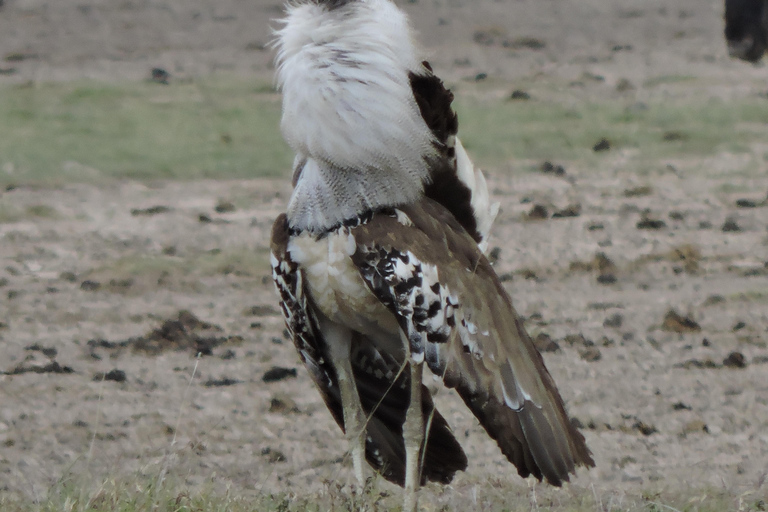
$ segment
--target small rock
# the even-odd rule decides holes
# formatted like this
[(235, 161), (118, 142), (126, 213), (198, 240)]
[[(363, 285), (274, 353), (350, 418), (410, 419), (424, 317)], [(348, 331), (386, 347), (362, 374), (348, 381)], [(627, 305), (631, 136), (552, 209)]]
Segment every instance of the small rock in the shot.
[(600, 350), (596, 347), (592, 346), (584, 349), (580, 351), (580, 357), (584, 360), (588, 362), (595, 362), (601, 360), (602, 356)]
[(529, 93), (523, 90), (518, 90), (513, 91), (510, 96), (510, 100), (530, 100), (531, 97)]
[(283, 452), (273, 449), (269, 447), (266, 447), (261, 450), (261, 455), (265, 457), (268, 461), (270, 463), (285, 462), (287, 459)]
[(657, 230), (665, 228), (666, 224), (663, 220), (651, 218), (648, 213), (644, 213), (640, 221), (636, 225), (637, 229)]
[(635, 88), (631, 81), (625, 78), (622, 78), (617, 82), (616, 87), (617, 92), (621, 93), (634, 90)]
[(623, 195), (628, 198), (633, 197), (641, 197), (648, 196), (652, 195), (653, 191), (652, 187), (647, 185), (643, 185), (623, 190)]
[(549, 161), (544, 161), (540, 167), (540, 171), (545, 174), (553, 174), (556, 176), (565, 176), (566, 172), (563, 166), (554, 164)]
[(685, 213), (680, 211), (675, 210), (671, 210), (668, 215), (671, 220), (681, 221), (685, 219)]
[(606, 151), (611, 149), (611, 144), (609, 140), (605, 138), (601, 138), (599, 141), (594, 144), (592, 148), (594, 152), (601, 152)]
[(732, 332), (736, 332), (746, 327), (746, 323), (742, 321), (738, 321), (732, 328)]
[(99, 373), (95, 374), (92, 380), (95, 381), (103, 381), (125, 382), (127, 379), (126, 373), (122, 370), (117, 369), (113, 369), (106, 373)]
[(597, 281), (599, 284), (605, 284), (603, 285), (613, 284), (617, 282), (617, 278), (614, 274), (610, 273), (604, 273), (599, 275), (598, 274)]
[(211, 217), (209, 215), (200, 213), (198, 217), (199, 222), (204, 223), (211, 223), (212, 221)]
[(582, 207), (580, 203), (575, 203), (568, 206), (561, 210), (556, 211), (552, 216), (554, 218), (561, 218), (576, 217), (580, 216)]
[(77, 279), (76, 273), (66, 271), (59, 274), (59, 279), (69, 282), (75, 282)]
[(233, 349), (228, 349), (222, 353), (219, 357), (223, 360), (232, 360), (236, 358), (236, 353)]
[(672, 407), (674, 411), (687, 410), (692, 410), (692, 407), (682, 402), (676, 402)]
[(493, 247), (491, 251), (489, 252), (488, 259), (491, 264), (493, 264), (497, 263), (501, 254), (502, 250), (500, 247), (496, 246), (497, 247)]
[(759, 206), (760, 205), (764, 204), (764, 202), (759, 202), (749, 199), (738, 199), (735, 203), (737, 207), (744, 208), (755, 208)]
[(236, 211), (236, 206), (232, 202), (221, 200), (214, 208), (217, 213), (230, 213)]
[(560, 346), (547, 334), (542, 332), (537, 335), (534, 339), (534, 344), (537, 349), (541, 352), (554, 352), (560, 350)]
[(243, 382), (242, 380), (227, 377), (220, 379), (210, 379), (203, 384), (206, 387), (223, 387), (235, 385)]
[(266, 383), (275, 382), (283, 380), (287, 378), (295, 378), (297, 375), (297, 370), (294, 368), (287, 368), (279, 367), (275, 366), (263, 374), (262, 381)]
[(701, 328), (699, 324), (689, 317), (683, 317), (671, 308), (666, 314), (662, 324), (662, 329), (673, 332), (682, 333), (700, 332)]
[(517, 49), (523, 49), (540, 50), (546, 47), (546, 42), (540, 39), (532, 37), (521, 37), (511, 40), (504, 40), (501, 45), (506, 48)]
[(151, 70), (150, 81), (161, 84), (165, 85), (169, 85), (169, 80), (171, 75), (166, 70), (162, 68), (156, 67)]
[(723, 365), (724, 367), (741, 369), (747, 366), (746, 358), (742, 353), (734, 351), (729, 354), (723, 361)]
[(272, 413), (286, 414), (287, 413), (296, 413), (300, 412), (298, 407), (296, 403), (291, 399), (287, 397), (273, 397), (270, 402), (269, 412)]
[(739, 226), (734, 218), (728, 218), (726, 220), (721, 228), (723, 232), (738, 232), (742, 231), (741, 227)]
[(682, 132), (676, 131), (667, 131), (662, 135), (662, 140), (666, 142), (670, 142), (683, 141), (689, 139), (688, 135)]
[(150, 207), (141, 209), (131, 209), (131, 216), (152, 216), (169, 212), (171, 211), (171, 208), (161, 205), (158, 205)]
[(719, 367), (713, 360), (709, 359), (701, 360), (695, 359), (691, 359), (682, 363), (678, 363), (672, 366), (676, 368), (691, 369), (714, 369)]
[(539, 204), (535, 204), (532, 208), (527, 215), (528, 220), (540, 220), (547, 219), (549, 215), (548, 209), (543, 205)]
[(80, 286), (81, 290), (86, 291), (96, 291), (100, 289), (101, 285), (99, 282), (91, 280), (86, 280), (82, 282)]
[(620, 313), (615, 313), (609, 317), (604, 320), (603, 326), (607, 328), (620, 328), (623, 323), (623, 317)]
[(649, 436), (653, 434), (659, 432), (654, 425), (648, 424), (642, 421), (638, 420), (633, 424), (632, 428), (638, 431), (645, 436)]

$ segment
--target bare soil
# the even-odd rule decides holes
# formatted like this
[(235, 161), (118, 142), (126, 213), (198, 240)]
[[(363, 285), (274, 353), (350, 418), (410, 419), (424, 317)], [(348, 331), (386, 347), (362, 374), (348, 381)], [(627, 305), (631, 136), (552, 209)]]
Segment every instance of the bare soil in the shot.
[[(41, 499), (58, 482), (77, 476), (174, 475), (191, 488), (213, 484), (240, 494), (271, 491), (314, 492), (351, 479), (343, 438), (312, 386), (284, 332), (268, 271), (268, 230), (290, 195), (288, 179), (157, 183), (117, 182), (100, 186), (20, 187), (1, 192), (2, 212), (22, 212), (0, 221), (0, 418), (0, 494)], [(756, 498), (768, 496), (768, 179), (764, 144), (753, 149), (759, 163), (749, 167), (750, 156), (723, 153), (711, 158), (660, 159), (656, 169), (641, 177), (622, 169), (626, 153), (608, 151), (595, 169), (565, 162), (565, 174), (524, 171), (539, 163), (514, 162), (488, 173), (493, 193), (503, 206), (491, 240), (497, 267), (531, 333), (546, 347), (545, 360), (594, 452), (598, 468), (580, 473), (574, 483), (615, 505), (650, 488), (687, 494), (706, 487)], [(632, 86), (632, 102), (654, 95), (705, 95), (729, 100), (756, 95), (768, 89), (766, 69), (728, 60), (721, 34), (721, 3), (707, 0), (563, 1), (554, 0), (446, 1), (405, 3), (439, 73), (454, 82), (486, 73), (504, 95), (519, 81), (579, 82), (560, 93), (575, 100), (619, 96), (623, 79)], [(225, 73), (270, 80), (269, 19), (280, 13), (279, 3), (266, 1), (130, 0), (8, 0), (0, 9), (0, 82), (93, 79), (116, 81), (147, 79), (152, 67), (166, 68), (174, 79)], [(445, 503), (486, 483), (513, 493), (528, 490), (455, 395), (435, 386), (440, 407), (467, 449), (471, 466), (438, 499)], [(689, 91), (642, 86), (653, 77), (697, 77)], [(540, 218), (528, 215), (538, 203)]]

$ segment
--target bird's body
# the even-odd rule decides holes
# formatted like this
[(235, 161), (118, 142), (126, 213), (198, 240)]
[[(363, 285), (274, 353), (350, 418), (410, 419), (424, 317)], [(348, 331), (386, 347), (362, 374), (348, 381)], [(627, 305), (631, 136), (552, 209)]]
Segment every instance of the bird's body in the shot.
[(490, 204), (484, 177), (472, 165), (456, 135), (457, 119), (450, 106), (453, 96), (419, 57), (406, 17), (390, 0), (313, 0), (292, 4), (278, 34), (278, 82), (283, 93), (282, 132), (295, 153), (294, 190), (286, 213), (275, 221), (272, 238), (273, 274), (288, 328), (302, 359), (332, 413), (349, 438), (357, 478), (363, 481), (362, 457), (386, 478), (406, 487), (406, 509), (415, 506), (415, 489), (423, 480), (450, 481), (456, 471), (466, 469), (467, 458), (421, 382), (423, 362), (450, 387), (454, 387), (522, 476), (530, 474), (559, 486), (579, 464), (593, 465), (582, 436), (571, 426), (553, 382), (524, 329), (502, 285), (482, 252), (498, 206)]

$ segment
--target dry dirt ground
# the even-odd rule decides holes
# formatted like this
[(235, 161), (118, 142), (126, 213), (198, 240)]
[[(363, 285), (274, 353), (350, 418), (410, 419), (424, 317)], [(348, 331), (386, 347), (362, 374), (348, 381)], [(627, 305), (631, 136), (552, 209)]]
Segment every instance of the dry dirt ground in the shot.
[[(191, 487), (211, 485), (242, 494), (283, 491), (310, 493), (351, 478), (343, 440), (284, 335), (268, 270), (268, 235), (272, 220), (285, 206), (290, 191), (287, 181), (153, 183), (119, 182), (98, 186), (73, 184), (54, 189), (20, 186), (0, 194), (5, 211), (27, 213), (0, 222), (0, 495), (44, 498), (55, 483), (85, 475), (95, 483), (107, 475), (172, 475)], [(622, 170), (627, 154), (610, 151), (595, 169), (566, 165), (566, 176), (520, 171), (532, 162), (513, 162), (489, 172), (493, 193), (503, 206), (491, 240), (497, 267), (529, 329), (545, 349), (546, 362), (595, 455), (597, 468), (579, 473), (574, 486), (593, 490), (603, 503), (618, 505), (651, 490), (696, 495), (696, 489), (719, 489), (754, 500), (768, 496), (768, 168), (765, 143), (748, 155), (721, 154), (704, 161), (692, 158), (660, 160), (657, 170), (640, 177)], [(700, 77), (708, 84), (689, 93), (731, 99), (765, 92), (768, 70), (728, 60), (721, 37), (721, 4), (710, 0), (514, 0), (501, 1), (421, 0), (406, 5), (439, 73), (454, 81), (484, 73), (506, 85), (522, 79), (585, 80), (579, 96), (597, 98), (614, 95), (622, 78), (635, 85), (636, 98), (682, 92), (640, 86), (649, 77), (676, 75)], [(115, 81), (145, 79), (153, 65), (188, 78), (223, 72), (261, 80), (270, 75), (269, 20), (280, 12), (278, 3), (252, 0), (7, 0), (0, 10), (0, 49), (4, 82), (94, 79)], [(435, 509), (490, 482), (495, 493), (526, 493), (528, 489), (453, 393), (441, 390), (437, 401), (470, 454), (470, 466), (444, 494), (435, 494)], [(579, 203), (579, 215), (552, 219), (551, 212)], [(549, 209), (548, 219), (534, 220), (527, 215), (537, 203)], [(520, 38), (537, 38), (547, 44), (537, 51)], [(274, 375), (274, 366), (298, 371)]]

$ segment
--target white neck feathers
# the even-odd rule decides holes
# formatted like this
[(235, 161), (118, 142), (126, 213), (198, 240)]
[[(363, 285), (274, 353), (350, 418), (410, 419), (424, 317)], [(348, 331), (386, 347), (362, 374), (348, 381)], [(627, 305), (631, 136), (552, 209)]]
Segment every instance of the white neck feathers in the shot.
[(435, 156), (433, 135), (422, 118), (411, 89), (409, 73), (421, 73), (422, 68), (406, 16), (389, 0), (355, 0), (333, 9), (314, 3), (301, 3), (289, 6), (282, 27), (277, 32), (277, 82), (283, 94), (283, 113), (281, 127), (285, 139), (297, 155), (294, 176), (296, 187), (288, 208), (289, 221), (293, 228), (321, 231), (372, 208), (398, 205), (418, 199), (423, 192), (423, 183), (429, 179), (427, 162)]

